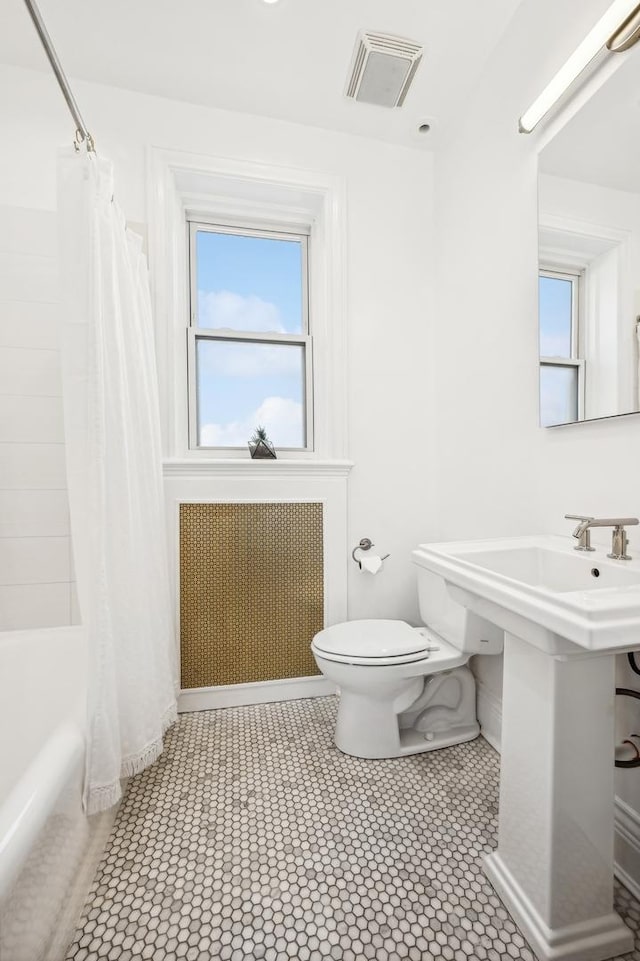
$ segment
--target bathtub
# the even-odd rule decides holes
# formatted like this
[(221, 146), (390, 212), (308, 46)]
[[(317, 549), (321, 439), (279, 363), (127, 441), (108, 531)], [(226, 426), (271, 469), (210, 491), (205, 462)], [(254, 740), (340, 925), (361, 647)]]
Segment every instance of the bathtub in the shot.
[(86, 681), (86, 647), (84, 631), (80, 626), (0, 633), (0, 961), (59, 961), (63, 958), (83, 905), (108, 828), (104, 819), (85, 818), (81, 804), (84, 752)]

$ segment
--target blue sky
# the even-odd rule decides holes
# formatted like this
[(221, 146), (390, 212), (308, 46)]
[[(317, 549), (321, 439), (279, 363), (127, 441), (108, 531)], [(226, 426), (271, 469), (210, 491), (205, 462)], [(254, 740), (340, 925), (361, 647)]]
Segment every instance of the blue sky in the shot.
[(246, 298), (256, 298), (277, 308), (282, 329), (290, 333), (302, 333), (302, 295), (301, 244), (296, 241), (283, 241), (275, 239), (198, 231), (196, 235), (197, 289), (202, 292), (229, 291)]
[(572, 281), (550, 277), (540, 276), (539, 281), (540, 356), (552, 356), (571, 357), (571, 324), (572, 312), (571, 308), (572, 290)]
[(540, 367), (540, 426), (549, 426), (576, 421), (578, 415), (577, 404), (577, 370), (574, 366), (569, 368), (556, 365)]
[[(265, 426), (274, 445), (284, 447), (304, 445), (303, 410), (303, 349), (297, 346), (198, 341), (198, 395), (200, 442), (207, 446), (244, 446), (258, 424)], [(198, 304), (198, 327), (280, 333), (303, 333), (301, 250), (300, 242), (197, 231), (196, 238)]]

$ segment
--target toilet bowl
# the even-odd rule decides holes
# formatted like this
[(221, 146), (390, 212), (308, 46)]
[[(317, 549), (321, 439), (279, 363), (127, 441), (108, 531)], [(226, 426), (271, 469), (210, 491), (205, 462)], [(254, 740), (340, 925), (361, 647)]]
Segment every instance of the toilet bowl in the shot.
[(479, 734), (475, 698), (475, 681), (467, 663), (474, 653), (497, 654), (503, 649), (503, 632), (450, 600), (442, 580), (420, 565), (419, 548), (412, 556), (418, 570), (418, 592), (420, 612), (426, 626), (416, 628), (401, 620), (357, 620), (333, 625), (315, 634), (311, 648), (319, 670), (340, 689), (340, 697), (335, 734), (335, 745), (344, 753), (363, 758), (389, 758), (438, 749), (475, 738)]

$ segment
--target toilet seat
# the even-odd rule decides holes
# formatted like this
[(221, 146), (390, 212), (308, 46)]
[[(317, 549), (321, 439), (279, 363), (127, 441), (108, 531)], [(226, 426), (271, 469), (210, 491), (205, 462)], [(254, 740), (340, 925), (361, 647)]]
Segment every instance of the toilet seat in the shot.
[(340, 663), (380, 666), (411, 663), (428, 658), (431, 651), (438, 650), (442, 639), (422, 628), (415, 628), (401, 620), (358, 620), (334, 625), (318, 633), (312, 643), (312, 648), (320, 657)]

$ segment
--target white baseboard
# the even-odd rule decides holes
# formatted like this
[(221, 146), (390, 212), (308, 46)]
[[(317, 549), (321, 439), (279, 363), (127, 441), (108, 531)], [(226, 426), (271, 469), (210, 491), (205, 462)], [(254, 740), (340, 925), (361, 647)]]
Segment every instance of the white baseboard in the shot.
[(640, 901), (640, 814), (616, 795), (615, 802), (615, 826), (614, 871), (617, 878), (633, 895), (636, 899)]
[(501, 698), (476, 678), (476, 705), (477, 715), (481, 728), (481, 733), (496, 751), (500, 752), (501, 740), (502, 714)]
[(182, 690), (178, 699), (178, 713), (184, 713), (223, 708), (330, 695), (336, 693), (336, 686), (321, 675), (317, 676), (295, 678)]

